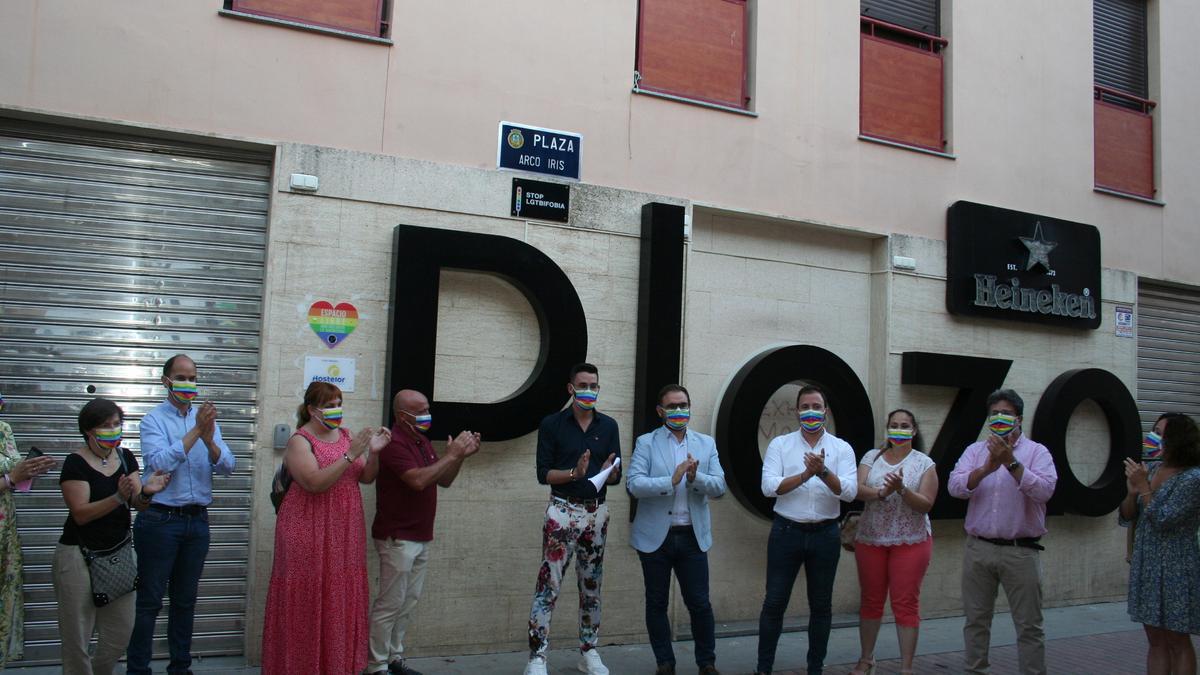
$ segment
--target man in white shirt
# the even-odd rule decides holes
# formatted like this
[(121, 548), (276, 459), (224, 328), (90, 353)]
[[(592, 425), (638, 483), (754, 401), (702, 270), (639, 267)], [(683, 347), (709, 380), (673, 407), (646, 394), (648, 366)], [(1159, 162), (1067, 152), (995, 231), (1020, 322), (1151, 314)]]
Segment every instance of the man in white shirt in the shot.
[(768, 542), (768, 564), (765, 596), (760, 616), (757, 673), (771, 674), (783, 619), (796, 577), (801, 567), (805, 568), (809, 609), (807, 667), (809, 675), (822, 673), (831, 626), (833, 585), (840, 554), (839, 501), (852, 502), (857, 494), (856, 457), (849, 444), (824, 430), (828, 411), (824, 392), (818, 386), (808, 385), (800, 389), (797, 400), (798, 431), (772, 439), (764, 458), (761, 488), (765, 496), (776, 498), (774, 520)]

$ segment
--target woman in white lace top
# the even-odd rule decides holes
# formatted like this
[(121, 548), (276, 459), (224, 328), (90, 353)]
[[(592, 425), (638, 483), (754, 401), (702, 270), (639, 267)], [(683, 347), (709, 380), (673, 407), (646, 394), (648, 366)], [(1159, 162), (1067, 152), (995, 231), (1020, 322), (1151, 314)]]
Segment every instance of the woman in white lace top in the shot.
[(861, 591), (860, 628), (861, 657), (853, 673), (872, 673), (875, 667), (873, 653), (881, 622), (885, 599), (890, 595), (902, 660), (902, 673), (911, 673), (918, 635), (920, 586), (930, 561), (932, 541), (928, 515), (938, 491), (938, 478), (934, 462), (920, 450), (922, 442), (915, 416), (907, 410), (899, 409), (888, 414), (885, 441), (882, 448), (866, 453), (858, 468), (858, 498), (866, 504), (858, 526), (855, 549)]

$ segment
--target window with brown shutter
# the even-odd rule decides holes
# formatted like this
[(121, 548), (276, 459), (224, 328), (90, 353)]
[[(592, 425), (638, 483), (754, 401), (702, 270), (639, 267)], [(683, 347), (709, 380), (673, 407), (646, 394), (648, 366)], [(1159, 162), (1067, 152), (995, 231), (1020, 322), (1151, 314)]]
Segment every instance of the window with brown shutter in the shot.
[[(864, 15), (861, 19), (860, 98), (860, 135), (938, 152), (944, 152), (945, 138), (943, 125), (944, 73), (943, 51), (948, 41), (933, 32), (926, 32)], [(887, 4), (875, 0), (872, 5)]]
[(637, 59), (637, 90), (664, 94), (716, 105), (741, 109), (749, 108), (747, 81), (748, 10), (747, 0), (639, 0)]
[(377, 38), (387, 38), (389, 31), (389, 23), (387, 19), (388, 0), (225, 0), (225, 9), (234, 12), (299, 24)]
[(1152, 113), (1156, 103), (1148, 99), (1147, 48), (1147, 9), (1145, 0), (1093, 0), (1094, 64), (1094, 183), (1096, 188), (1149, 199), (1155, 196), (1154, 123)]

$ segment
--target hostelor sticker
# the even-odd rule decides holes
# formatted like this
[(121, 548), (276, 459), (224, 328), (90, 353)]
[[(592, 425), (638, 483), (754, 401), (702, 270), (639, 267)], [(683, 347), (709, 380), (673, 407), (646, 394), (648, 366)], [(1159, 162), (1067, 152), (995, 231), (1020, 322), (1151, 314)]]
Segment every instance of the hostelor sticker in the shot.
[(313, 330), (329, 348), (333, 348), (342, 342), (348, 335), (354, 331), (358, 323), (358, 311), (352, 304), (344, 302), (340, 303), (335, 306), (326, 301), (318, 301), (311, 305), (308, 314), (309, 325)]

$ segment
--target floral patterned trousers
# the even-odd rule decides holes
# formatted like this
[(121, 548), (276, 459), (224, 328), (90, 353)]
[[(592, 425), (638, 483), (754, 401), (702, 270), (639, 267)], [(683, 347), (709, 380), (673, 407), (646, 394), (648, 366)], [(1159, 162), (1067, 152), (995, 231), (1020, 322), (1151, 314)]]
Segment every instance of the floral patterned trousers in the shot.
[(543, 558), (539, 571), (529, 621), (529, 643), (531, 656), (544, 656), (548, 648), (548, 637), (552, 614), (559, 594), (564, 571), (574, 557), (579, 596), (579, 637), (582, 651), (586, 651), (596, 647), (601, 619), (601, 601), (600, 597), (603, 568), (603, 555), (609, 517), (607, 504), (576, 505), (552, 496), (546, 511), (543, 535)]

